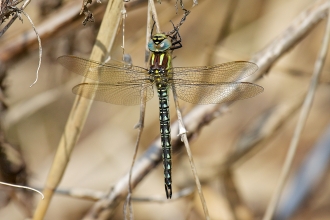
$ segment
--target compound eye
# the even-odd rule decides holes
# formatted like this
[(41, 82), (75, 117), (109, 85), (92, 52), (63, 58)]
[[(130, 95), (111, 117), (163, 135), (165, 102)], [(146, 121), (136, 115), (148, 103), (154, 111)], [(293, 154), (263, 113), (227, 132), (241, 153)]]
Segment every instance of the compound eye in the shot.
[(163, 41), (159, 44), (159, 48), (162, 50), (166, 50), (170, 48), (171, 46), (171, 42), (167, 39), (163, 39), (165, 40), (161, 40)]

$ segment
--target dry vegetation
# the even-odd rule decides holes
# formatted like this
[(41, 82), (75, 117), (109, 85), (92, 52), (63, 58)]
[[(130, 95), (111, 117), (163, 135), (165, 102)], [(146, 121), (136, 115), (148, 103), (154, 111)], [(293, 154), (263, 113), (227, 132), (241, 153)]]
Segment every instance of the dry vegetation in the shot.
[[(185, 6), (192, 11), (180, 30), (184, 47), (174, 52), (174, 66), (195, 66), (215, 64), (235, 60), (254, 60), (261, 69), (251, 80), (264, 87), (264, 92), (256, 97), (226, 106), (196, 106), (183, 102), (179, 102), (186, 120), (189, 140), (211, 219), (261, 219), (276, 188), (282, 168), (321, 46), (327, 20), (327, 8), (330, 4), (325, 0), (240, 0), (199, 0), (199, 4), (191, 9), (192, 0), (185, 0)], [(32, 2), (24, 9), (34, 22), (42, 40), (43, 56), (38, 84), (28, 88), (34, 80), (38, 62), (38, 44), (30, 23), (25, 19), (23, 24), (17, 19), (0, 40), (0, 72), (4, 80), (1, 86), (3, 107), (1, 111), (0, 154), (1, 181), (43, 189), (75, 98), (70, 89), (81, 81), (81, 77), (66, 71), (56, 61), (57, 57), (69, 53), (89, 59), (107, 3), (92, 5), (91, 10), (95, 17), (95, 22), (82, 27), (83, 16), (78, 16), (82, 1), (72, 1), (48, 7), (41, 0)], [(139, 121), (139, 106), (118, 106), (94, 101), (78, 140), (71, 154), (62, 179), (47, 211), (45, 219), (123, 219), (123, 202), (126, 197), (125, 192), (115, 193), (112, 188), (123, 183), (123, 178), (130, 170), (138, 130), (133, 128)], [(275, 214), (275, 219), (330, 219), (330, 199), (328, 167), (330, 155), (329, 148), (330, 95), (329, 80), (330, 58), (325, 64), (310, 112), (300, 138), (288, 181)], [(194, 192), (184, 197), (166, 202), (152, 201), (144, 202), (133, 200), (134, 219), (203, 219), (204, 215), (198, 194)], [(132, 0), (127, 5), (127, 16), (125, 24), (125, 52), (131, 55), (134, 65), (143, 66), (146, 38), (147, 0)], [(40, 200), (40, 195), (0, 185), (0, 219), (24, 219), (32, 216)], [(157, 166), (158, 158), (144, 158), (144, 164), (138, 163), (140, 176), (134, 178), (133, 198), (165, 198), (162, 166)], [(144, 129), (137, 158), (145, 156), (146, 151), (150, 153), (159, 142), (158, 101), (156, 97), (147, 103)], [(186, 154), (178, 138), (173, 141), (176, 149), (173, 162), (173, 175), (174, 193), (195, 186)], [(172, 30), (171, 20), (177, 24), (183, 15), (181, 10), (175, 13), (175, 0), (163, 0), (161, 4), (155, 3), (162, 31)], [(113, 59), (121, 59), (121, 33), (110, 29), (106, 30), (117, 35), (110, 54)], [(176, 121), (174, 104), (171, 100), (171, 122)], [(175, 137), (178, 131), (174, 126), (171, 136)], [(317, 8), (322, 4), (328, 6), (321, 9)], [(111, 207), (103, 211), (104, 204)], [(300, 16), (301, 22), (294, 22)], [(314, 20), (309, 17), (314, 13)], [(109, 193), (113, 198), (106, 197)]]

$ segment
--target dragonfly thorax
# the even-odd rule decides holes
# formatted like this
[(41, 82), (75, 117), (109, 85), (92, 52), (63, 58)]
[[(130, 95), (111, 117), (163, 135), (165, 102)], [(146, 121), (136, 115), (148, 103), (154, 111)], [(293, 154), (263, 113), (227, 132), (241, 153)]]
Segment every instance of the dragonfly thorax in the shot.
[(151, 81), (155, 82), (156, 86), (158, 87), (162, 87), (167, 86), (168, 82), (168, 77), (167, 72), (166, 70), (162, 68), (158, 69), (154, 69), (152, 67), (149, 71), (150, 77), (151, 77)]

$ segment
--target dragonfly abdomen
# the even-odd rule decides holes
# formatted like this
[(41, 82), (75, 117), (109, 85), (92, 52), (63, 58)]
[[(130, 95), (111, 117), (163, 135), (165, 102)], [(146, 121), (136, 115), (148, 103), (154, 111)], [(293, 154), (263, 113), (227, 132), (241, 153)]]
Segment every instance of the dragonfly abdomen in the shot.
[(168, 92), (168, 88), (166, 87), (159, 87), (157, 91), (158, 91), (159, 100), (160, 120), (160, 130), (161, 142), (162, 150), (163, 166), (164, 170), (165, 188), (167, 198), (171, 198), (172, 194), (172, 188), (171, 183), (172, 185), (171, 174), (171, 143), (170, 120), (169, 111)]

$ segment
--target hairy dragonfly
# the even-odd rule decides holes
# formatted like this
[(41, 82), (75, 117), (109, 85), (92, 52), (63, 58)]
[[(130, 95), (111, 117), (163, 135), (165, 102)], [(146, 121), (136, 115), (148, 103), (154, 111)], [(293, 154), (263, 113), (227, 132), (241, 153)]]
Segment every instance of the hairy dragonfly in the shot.
[(255, 96), (263, 91), (262, 87), (252, 83), (237, 81), (254, 73), (258, 68), (256, 64), (245, 61), (237, 61), (224, 63), (212, 66), (188, 67), (172, 67), (171, 51), (182, 46), (179, 42), (174, 42), (168, 35), (162, 34), (155, 34), (151, 38), (148, 44), (149, 49), (151, 53), (149, 64), (151, 68), (148, 69), (124, 63), (111, 61), (104, 64), (99, 62), (68, 55), (59, 57), (58, 61), (67, 69), (95, 81), (94, 83), (82, 83), (75, 86), (72, 91), (77, 95), (90, 99), (106, 102), (119, 105), (138, 105), (141, 101), (141, 95), (143, 91), (147, 101), (153, 97), (155, 87), (159, 98), (160, 130), (165, 183), (165, 189), (167, 198), (171, 198), (172, 194), (171, 165), (171, 146), (168, 92), (170, 88), (175, 88), (178, 98), (190, 103), (199, 104), (216, 104), (226, 102), (230, 102)]

